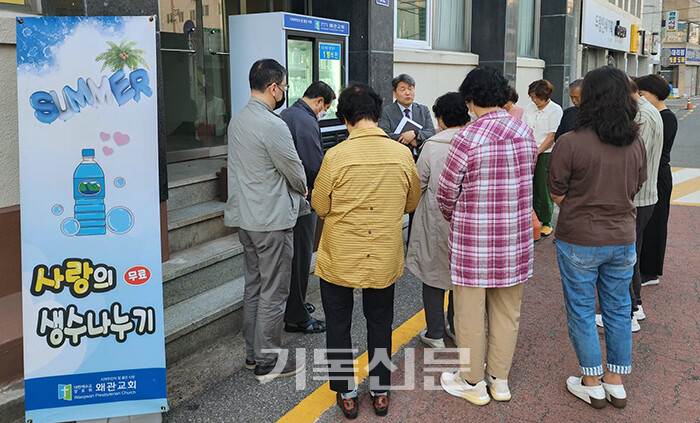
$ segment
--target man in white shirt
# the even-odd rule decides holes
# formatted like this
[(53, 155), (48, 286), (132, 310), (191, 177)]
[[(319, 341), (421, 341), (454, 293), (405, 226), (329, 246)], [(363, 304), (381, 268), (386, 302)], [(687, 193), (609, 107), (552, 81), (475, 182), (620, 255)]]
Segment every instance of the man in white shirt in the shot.
[(546, 185), (547, 171), (547, 163), (554, 143), (555, 135), (560, 123), (563, 114), (562, 107), (550, 100), (553, 92), (553, 86), (549, 81), (542, 79), (531, 83), (528, 88), (528, 94), (533, 102), (525, 107), (522, 120), (533, 130), (535, 140), (538, 146), (538, 155), (533, 182), (533, 207), (538, 218), (542, 224), (541, 234), (546, 237), (552, 233), (552, 227), (551, 223), (553, 211), (553, 204)]

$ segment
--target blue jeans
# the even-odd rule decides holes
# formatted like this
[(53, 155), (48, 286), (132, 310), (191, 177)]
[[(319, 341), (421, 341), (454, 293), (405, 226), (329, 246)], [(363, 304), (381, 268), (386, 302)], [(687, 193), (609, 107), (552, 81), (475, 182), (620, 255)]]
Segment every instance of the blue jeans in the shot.
[(567, 312), (567, 320), (569, 335), (578, 358), (582, 374), (590, 376), (603, 375), (600, 343), (595, 321), (596, 288), (597, 289), (600, 309), (603, 318), (608, 371), (628, 375), (631, 371), (631, 302), (629, 292), (629, 286), (636, 260), (635, 245), (592, 247), (570, 244), (557, 239), (556, 248)]

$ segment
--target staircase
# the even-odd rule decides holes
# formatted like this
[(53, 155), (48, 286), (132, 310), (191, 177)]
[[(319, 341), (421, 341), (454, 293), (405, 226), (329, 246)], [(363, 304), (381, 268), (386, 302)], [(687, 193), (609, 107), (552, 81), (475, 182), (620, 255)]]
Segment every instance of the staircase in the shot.
[(225, 226), (223, 220), (225, 203), (220, 201), (220, 185), (217, 173), (226, 165), (226, 158), (210, 158), (172, 164), (168, 165), (168, 180), (169, 198), (167, 204), (170, 257), (163, 265), (163, 285), (165, 316), (166, 359), (169, 366), (199, 349), (204, 345), (222, 335), (230, 333), (242, 324), (242, 313), (233, 313), (242, 308), (244, 285), (242, 247), (234, 230)]

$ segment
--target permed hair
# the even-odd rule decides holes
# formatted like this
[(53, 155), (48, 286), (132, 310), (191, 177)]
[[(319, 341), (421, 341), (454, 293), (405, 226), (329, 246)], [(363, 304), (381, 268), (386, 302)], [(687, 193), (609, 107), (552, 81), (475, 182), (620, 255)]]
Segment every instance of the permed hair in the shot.
[(432, 108), (432, 110), (436, 118), (441, 118), (446, 127), (460, 127), (469, 122), (470, 118), (468, 108), (463, 96), (459, 93), (455, 92), (449, 92), (437, 98)]
[(368, 119), (374, 122), (378, 122), (381, 115), (382, 107), (382, 99), (370, 86), (360, 83), (351, 83), (348, 87), (341, 91), (338, 101), (336, 114), (339, 119), (347, 121), (350, 125), (355, 125), (359, 120)]
[(510, 89), (508, 82), (499, 70), (489, 67), (479, 66), (468, 73), (461, 85), (459, 91), (467, 103), (472, 102), (479, 107), (502, 107), (509, 101)]
[(635, 120), (638, 109), (636, 101), (632, 98), (630, 81), (627, 75), (619, 69), (610, 66), (606, 66), (588, 72), (584, 79), (581, 96), (581, 103), (574, 124), (574, 130), (585, 129), (591, 129), (595, 131), (601, 141), (608, 144), (619, 146), (626, 146), (632, 144), (638, 135), (638, 126)]

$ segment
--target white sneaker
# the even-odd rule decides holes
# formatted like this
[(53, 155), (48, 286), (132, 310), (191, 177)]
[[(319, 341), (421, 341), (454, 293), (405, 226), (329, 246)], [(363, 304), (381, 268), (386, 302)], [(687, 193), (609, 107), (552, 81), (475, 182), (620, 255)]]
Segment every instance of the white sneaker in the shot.
[[(635, 317), (632, 317), (631, 326), (631, 330), (633, 333), (641, 330), (641, 326), (639, 325), (638, 320), (635, 313)], [(604, 327), (602, 316), (601, 314), (596, 314), (595, 319), (596, 325), (600, 327)]]
[(491, 401), (487, 391), (486, 382), (482, 380), (473, 386), (469, 384), (460, 376), (459, 370), (454, 373), (443, 372), (441, 376), (441, 385), (446, 392), (454, 396), (460, 397), (476, 405), (486, 405)]
[(609, 402), (616, 408), (624, 408), (626, 405), (626, 392), (622, 384), (618, 385), (615, 385), (604, 383), (601, 378), (601, 384), (605, 392), (605, 396), (608, 402)]
[(603, 321), (602, 314), (596, 314), (595, 317), (595, 321), (597, 326), (602, 328), (603, 327), (604, 327)]
[(426, 336), (427, 330), (427, 328), (420, 333), (420, 338), (423, 343), (432, 348), (440, 349), (444, 349), (445, 347), (445, 343), (443, 339), (437, 339), (429, 338)]
[(631, 327), (631, 331), (634, 333), (640, 331), (641, 329), (641, 327), (638, 322), (636, 316), (632, 317)]
[(657, 285), (659, 284), (659, 280), (658, 278), (654, 278), (656, 279), (649, 280), (641, 283), (641, 286), (648, 286)]
[(577, 397), (589, 404), (595, 408), (603, 408), (606, 404), (606, 396), (605, 391), (602, 385), (592, 386), (585, 386), (582, 381), (583, 377), (575, 377), (573, 376), (568, 378), (566, 382), (568, 391)]
[(642, 305), (638, 305), (638, 310), (633, 313), (634, 317), (639, 321), (643, 320), (647, 317), (646, 316), (643, 310)]
[(489, 389), (492, 398), (497, 401), (509, 401), (511, 398), (511, 394), (509, 390), (507, 380), (495, 378), (486, 372), (485, 381)]

